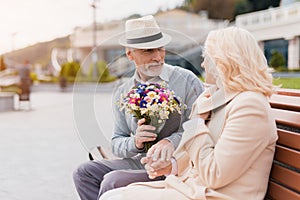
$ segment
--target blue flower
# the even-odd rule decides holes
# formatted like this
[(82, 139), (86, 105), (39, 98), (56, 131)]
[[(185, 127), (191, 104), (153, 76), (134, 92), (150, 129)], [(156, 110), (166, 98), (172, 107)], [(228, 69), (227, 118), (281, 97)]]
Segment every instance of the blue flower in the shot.
[(147, 101), (143, 100), (141, 100), (140, 103), (140, 108), (146, 108), (147, 106)]
[(144, 90), (139, 88), (138, 90), (137, 88), (137, 93), (140, 94), (140, 95), (144, 93)]

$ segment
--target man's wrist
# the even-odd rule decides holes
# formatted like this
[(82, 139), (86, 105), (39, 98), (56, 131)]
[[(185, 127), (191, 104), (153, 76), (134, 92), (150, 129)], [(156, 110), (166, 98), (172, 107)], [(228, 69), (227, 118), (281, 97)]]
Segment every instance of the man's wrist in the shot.
[(145, 146), (144, 144), (142, 148), (139, 148), (136, 144), (136, 139), (134, 135), (132, 138), (133, 147), (134, 147), (133, 151), (137, 153), (140, 153), (144, 151), (145, 147)]

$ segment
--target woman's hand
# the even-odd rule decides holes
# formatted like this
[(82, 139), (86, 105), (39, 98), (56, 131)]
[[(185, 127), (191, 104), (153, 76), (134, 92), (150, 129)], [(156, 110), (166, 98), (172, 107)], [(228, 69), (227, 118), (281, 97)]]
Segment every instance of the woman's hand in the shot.
[[(208, 112), (199, 114), (195, 114), (191, 117), (194, 118), (198, 118), (196, 117), (201, 118), (205, 120), (209, 120), (211, 115), (211, 111)], [(207, 94), (204, 94), (202, 98), (209, 98), (211, 95), (209, 93), (205, 93)]]
[(199, 114), (196, 116), (205, 120), (209, 120), (210, 119), (211, 111), (208, 112), (200, 114)]

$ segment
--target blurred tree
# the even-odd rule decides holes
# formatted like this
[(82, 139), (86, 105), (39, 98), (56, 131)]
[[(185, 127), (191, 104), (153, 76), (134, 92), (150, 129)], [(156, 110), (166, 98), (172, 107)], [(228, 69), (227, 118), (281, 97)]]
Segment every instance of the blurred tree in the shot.
[(279, 6), (280, 0), (263, 0), (265, 1), (257, 0), (185, 0), (184, 7), (186, 9), (192, 12), (197, 13), (202, 10), (207, 10), (209, 18), (218, 19), (223, 19), (234, 20), (235, 16), (239, 14), (242, 14), (260, 10), (266, 9), (270, 7), (275, 7)]
[(237, 15), (251, 12), (253, 10), (252, 5), (248, 0), (236, 0), (234, 10), (234, 16), (238, 16)]
[(255, 11), (257, 11), (267, 9), (270, 7), (278, 7), (280, 3), (280, 0), (262, 0), (264, 1), (260, 0), (249, 0), (250, 4), (251, 2), (252, 8), (252, 12)]
[(276, 50), (274, 50), (271, 55), (270, 62), (270, 66), (274, 68), (275, 69), (283, 68), (285, 65), (285, 59), (283, 55), (279, 52)]
[(231, 19), (233, 18), (234, 8), (234, 4), (235, 0), (190, 0), (186, 0), (185, 3), (186, 6), (188, 10), (195, 13), (199, 13), (199, 11), (203, 10), (207, 10), (209, 18), (218, 19)]
[(4, 58), (1, 54), (0, 56), (0, 71), (2, 71), (6, 69), (7, 67), (4, 61)]

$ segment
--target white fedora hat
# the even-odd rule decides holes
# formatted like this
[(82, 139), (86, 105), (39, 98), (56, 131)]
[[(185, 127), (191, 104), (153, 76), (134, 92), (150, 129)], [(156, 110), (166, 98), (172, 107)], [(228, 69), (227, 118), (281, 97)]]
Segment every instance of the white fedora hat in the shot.
[(162, 33), (156, 21), (152, 15), (147, 16), (135, 19), (127, 20), (125, 26), (125, 33), (119, 40), (119, 42), (122, 46), (135, 48), (140, 49), (150, 49), (162, 47), (169, 43), (171, 40), (171, 36), (165, 33)]

